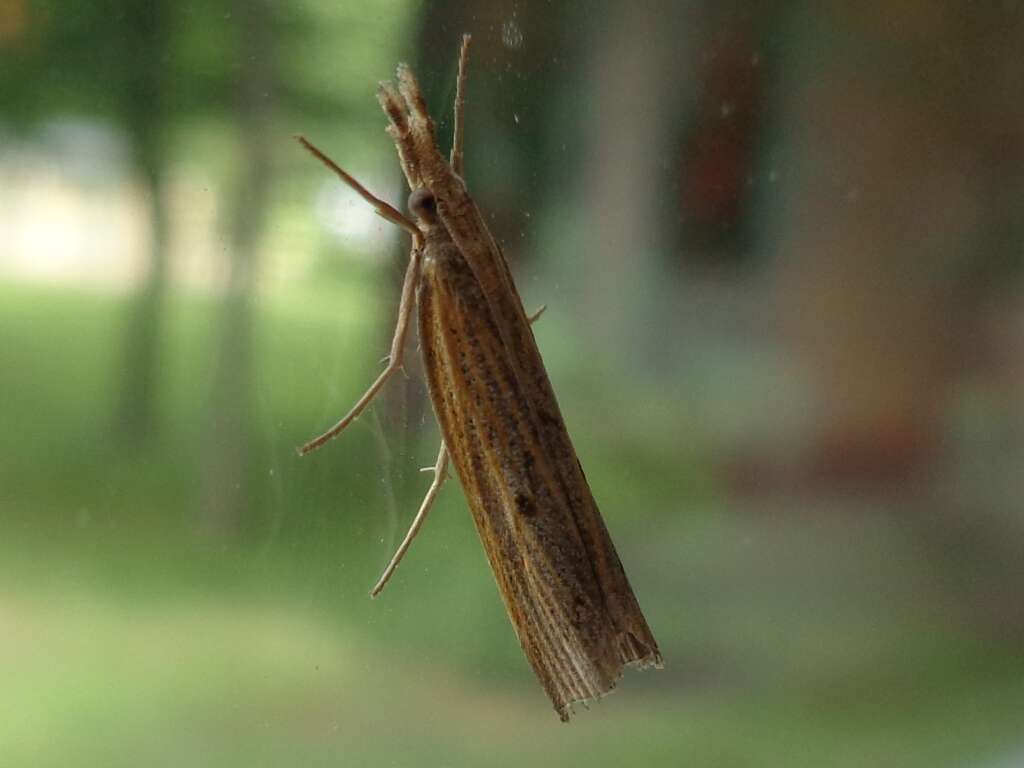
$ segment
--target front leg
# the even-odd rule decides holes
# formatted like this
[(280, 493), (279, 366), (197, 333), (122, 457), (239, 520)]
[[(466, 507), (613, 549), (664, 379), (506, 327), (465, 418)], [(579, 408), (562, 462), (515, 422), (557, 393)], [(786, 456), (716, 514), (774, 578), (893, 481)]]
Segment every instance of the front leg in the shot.
[(386, 368), (345, 416), (327, 431), (307, 443), (299, 449), (299, 455), (305, 455), (315, 450), (339, 434), (362, 413), (390, 377), (402, 367), (405, 343), (415, 302), (415, 288), (419, 281), (421, 258), (419, 247), (413, 247), (403, 285), (397, 323)]

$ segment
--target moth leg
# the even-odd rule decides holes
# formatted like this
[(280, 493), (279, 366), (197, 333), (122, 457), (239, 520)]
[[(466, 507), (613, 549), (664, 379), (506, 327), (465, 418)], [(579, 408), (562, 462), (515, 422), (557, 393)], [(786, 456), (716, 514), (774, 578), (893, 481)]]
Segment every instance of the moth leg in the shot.
[(411, 254), (402, 289), (396, 329), (388, 358), (388, 365), (347, 414), (326, 432), (307, 443), (299, 449), (300, 455), (308, 454), (339, 434), (353, 421), (359, 416), (390, 377), (401, 368), (405, 343), (415, 302), (415, 287), (419, 280), (420, 268), (420, 249), (415, 245)]
[(532, 325), (536, 321), (540, 318), (547, 309), (547, 304), (540, 306), (533, 314), (527, 315), (527, 319), (528, 323)]
[(300, 455), (304, 455), (318, 448), (337, 435), (359, 416), (384, 384), (402, 365), (402, 358), (414, 302), (414, 289), (419, 279), (420, 253), (422, 246), (422, 234), (411, 220), (391, 205), (375, 196), (303, 136), (296, 136), (299, 143), (339, 176), (341, 180), (370, 204), (378, 215), (408, 231), (413, 236), (413, 247), (402, 290), (397, 325), (388, 359), (388, 365), (345, 417), (323, 434), (305, 444), (299, 451)]
[(442, 440), (434, 468), (434, 478), (408, 531), (377, 583), (371, 591), (371, 597), (378, 596), (395, 571), (425, 521), (426, 517), (447, 477), (449, 455), (445, 444)]
[(463, 151), (465, 95), (466, 68), (471, 35), (465, 34), (462, 39), (459, 58), (454, 114), (453, 142), (450, 157), (450, 165), (453, 172), (458, 176), (463, 177)]
[(414, 240), (419, 241), (422, 236), (415, 223), (391, 205), (372, 194), (354, 178), (341, 168), (323, 152), (304, 137), (300, 135), (295, 137), (300, 144), (336, 174), (347, 185), (351, 188), (372, 206), (377, 214), (383, 218), (403, 228), (413, 236)]

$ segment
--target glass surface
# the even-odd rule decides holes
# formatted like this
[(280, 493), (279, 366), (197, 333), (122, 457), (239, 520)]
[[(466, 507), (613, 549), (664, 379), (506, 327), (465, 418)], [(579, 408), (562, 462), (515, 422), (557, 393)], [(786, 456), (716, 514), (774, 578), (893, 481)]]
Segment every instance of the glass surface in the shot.
[[(0, 763), (13, 766), (867, 766), (1007, 766), (1024, 764), (1024, 484), (1024, 285), (1022, 271), (1024, 8), (1013, 2), (722, 3), (376, 2), (14, 2), (0, 4), (0, 623)], [(380, 598), (367, 596), (426, 492), (439, 438), (412, 333), (405, 370), (345, 434), (306, 458), (294, 449), (339, 419), (382, 369), (394, 327), (409, 238), (375, 214), (292, 139), (304, 133), (372, 191), (403, 210), (407, 193), (374, 89), (406, 60), (422, 81), (443, 149), (450, 143), (458, 41), (471, 32), (465, 149), (467, 185), (509, 261), (527, 310), (549, 307), (534, 330), (587, 477), (666, 662), (664, 671), (628, 671), (613, 694), (561, 724), (524, 658), (507, 618), (457, 480), (450, 480), (418, 539)]]

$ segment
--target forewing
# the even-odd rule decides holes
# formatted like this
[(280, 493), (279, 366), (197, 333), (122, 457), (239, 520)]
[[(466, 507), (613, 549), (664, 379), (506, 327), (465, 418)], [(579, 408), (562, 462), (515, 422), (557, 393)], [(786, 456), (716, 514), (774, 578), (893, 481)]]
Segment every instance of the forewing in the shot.
[[(607, 585), (606, 573), (612, 566), (622, 569), (599, 516), (598, 531), (580, 523), (579, 494), (574, 494), (544, 443), (545, 432), (519, 376), (476, 279), (456, 248), (450, 244), (427, 251), (419, 292), (420, 342), (435, 411), (509, 614), (526, 655), (560, 714), (567, 718), (569, 703), (599, 697), (613, 688), (624, 664), (638, 659), (624, 651), (632, 642), (610, 611), (608, 588), (619, 589), (618, 583)], [(596, 561), (592, 539), (596, 535), (605, 537)]]

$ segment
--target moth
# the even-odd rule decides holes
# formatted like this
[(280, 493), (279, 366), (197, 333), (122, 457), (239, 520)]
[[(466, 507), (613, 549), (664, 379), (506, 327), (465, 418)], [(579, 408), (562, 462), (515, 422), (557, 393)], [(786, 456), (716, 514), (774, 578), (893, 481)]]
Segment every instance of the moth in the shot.
[(568, 720), (574, 704), (599, 698), (613, 689), (625, 666), (662, 666), (662, 656), (635, 597), (574, 450), (531, 329), (532, 318), (527, 316), (501, 250), (462, 180), (466, 67), (470, 36), (462, 39), (456, 87), (453, 145), (447, 161), (437, 147), (434, 125), (417, 81), (407, 65), (398, 66), (397, 83), (382, 82), (377, 93), (411, 191), (408, 216), (375, 196), (302, 136), (297, 140), (387, 219), (411, 234), (412, 246), (387, 367), (342, 420), (299, 450), (307, 454), (343, 431), (364, 410), (389, 377), (399, 370), (416, 302), (419, 338), (431, 402), (443, 435), (432, 483), (406, 536), (371, 594), (376, 597), (390, 578), (421, 527), (447, 475), (449, 456), (457, 473), (509, 617), (526, 656), (563, 722)]

